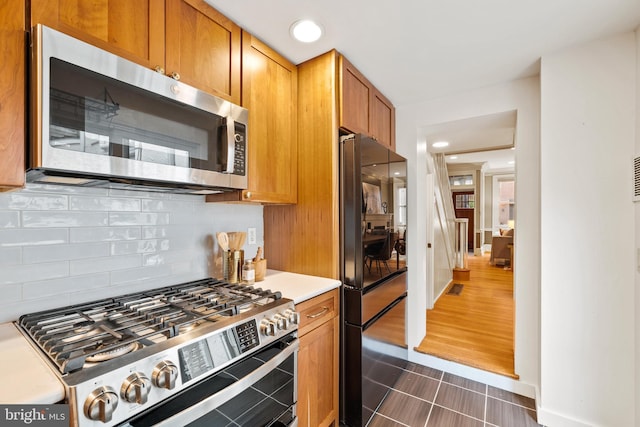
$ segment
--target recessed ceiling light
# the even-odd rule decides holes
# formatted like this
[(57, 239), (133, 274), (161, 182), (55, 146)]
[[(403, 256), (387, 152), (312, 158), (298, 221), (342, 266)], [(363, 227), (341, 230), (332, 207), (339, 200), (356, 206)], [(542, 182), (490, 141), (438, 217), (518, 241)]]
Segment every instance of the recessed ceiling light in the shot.
[(515, 161), (508, 161), (508, 164), (511, 165), (515, 164)]
[(322, 36), (323, 32), (322, 27), (316, 23), (310, 20), (299, 20), (292, 24), (290, 28), (290, 33), (296, 40), (307, 43), (315, 42)]
[(451, 160), (455, 160), (458, 159), (458, 156), (449, 156), (448, 158)]
[(443, 148), (449, 146), (449, 143), (446, 141), (439, 141), (432, 144), (433, 149), (434, 148)]

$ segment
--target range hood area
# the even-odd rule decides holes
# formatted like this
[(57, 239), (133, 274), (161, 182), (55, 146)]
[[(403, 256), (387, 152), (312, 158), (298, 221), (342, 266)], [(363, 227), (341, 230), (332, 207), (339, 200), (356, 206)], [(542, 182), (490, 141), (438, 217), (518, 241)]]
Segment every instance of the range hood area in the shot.
[(31, 33), (30, 142), (28, 149), (27, 182), (76, 186), (112, 188), (207, 195), (247, 188), (247, 136), (248, 110), (228, 101), (45, 26), (37, 25)]

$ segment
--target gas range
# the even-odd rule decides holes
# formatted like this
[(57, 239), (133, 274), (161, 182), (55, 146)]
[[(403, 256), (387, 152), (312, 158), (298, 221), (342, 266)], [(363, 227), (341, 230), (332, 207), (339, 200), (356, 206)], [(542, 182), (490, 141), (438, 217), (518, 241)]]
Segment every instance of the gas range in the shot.
[(17, 323), (21, 330), (41, 352), (65, 386), (66, 402), (70, 404), (71, 425), (83, 427), (119, 425), (188, 388), (262, 349), (287, 335), (296, 335), (298, 319), (293, 302), (281, 297), (280, 293), (244, 285), (225, 283), (212, 278), (182, 284), (21, 316)]

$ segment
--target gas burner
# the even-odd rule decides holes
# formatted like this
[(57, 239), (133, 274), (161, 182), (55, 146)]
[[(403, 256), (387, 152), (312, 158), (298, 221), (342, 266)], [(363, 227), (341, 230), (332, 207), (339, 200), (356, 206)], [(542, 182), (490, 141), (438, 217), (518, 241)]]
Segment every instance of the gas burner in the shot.
[(131, 343), (116, 347), (87, 357), (85, 362), (93, 363), (97, 363), (106, 361), (111, 360), (128, 353), (138, 350), (141, 346), (138, 342)]
[(92, 325), (88, 325), (75, 328), (70, 332), (73, 334), (61, 339), (62, 342), (69, 343), (73, 343), (84, 340), (97, 335), (104, 331), (102, 331)]
[(179, 333), (181, 334), (189, 332), (195, 329), (199, 326), (200, 326), (202, 322), (198, 321), (193, 321), (195, 322), (190, 322), (179, 326)]

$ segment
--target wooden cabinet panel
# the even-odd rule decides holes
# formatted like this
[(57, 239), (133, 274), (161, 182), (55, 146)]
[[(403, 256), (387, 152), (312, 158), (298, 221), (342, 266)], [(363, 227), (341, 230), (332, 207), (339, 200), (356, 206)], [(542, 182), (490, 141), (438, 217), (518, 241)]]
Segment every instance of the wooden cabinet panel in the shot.
[(298, 200), (296, 205), (286, 206), (264, 206), (265, 252), (271, 268), (299, 273), (332, 278), (339, 278), (339, 179), (338, 175), (339, 151), (336, 90), (337, 86), (338, 66), (337, 52), (331, 51), (298, 66)]
[(359, 133), (370, 134), (370, 103), (372, 99), (372, 86), (364, 76), (345, 58), (341, 55), (340, 60), (340, 83), (341, 87), (340, 96), (340, 127), (347, 129), (354, 133)]
[(4, 76), (0, 81), (0, 191), (24, 186), (25, 170), (25, 86), (26, 78), (25, 69), (26, 63), (25, 52), (26, 46), (25, 31), (26, 13), (24, 0), (3, 0), (0, 4), (0, 54), (3, 59), (4, 69)]
[(159, 70), (188, 84), (236, 103), (240, 104), (241, 42), (241, 28), (201, 0), (32, 0), (31, 13), (31, 24), (41, 23), (150, 68)]
[(241, 28), (201, 0), (166, 0), (166, 73), (171, 76), (174, 72), (179, 74), (181, 81), (240, 105), (240, 90)]
[(163, 0), (31, 0), (31, 26), (41, 23), (55, 29), (148, 67), (164, 66), (164, 35), (165, 5)]
[(249, 33), (243, 32), (243, 52), (242, 105), (249, 110), (248, 181), (248, 189), (232, 194), (219, 194), (208, 196), (207, 201), (246, 201), (270, 204), (291, 204), (297, 202), (297, 166), (298, 162), (297, 155), (298, 146), (297, 129), (298, 72), (297, 67)]
[(300, 317), (299, 330), (299, 334), (303, 335), (329, 319), (339, 315), (339, 290), (337, 289), (298, 304), (296, 307)]
[[(300, 345), (298, 356), (298, 395), (297, 411), (300, 427), (337, 426), (338, 418), (339, 342), (338, 289), (299, 304), (296, 308), (301, 314)], [(335, 305), (336, 311), (324, 311), (322, 315), (314, 318), (303, 326), (304, 319), (315, 309), (329, 303)]]
[(341, 55), (340, 60), (340, 127), (350, 132), (367, 134), (388, 147), (395, 150), (395, 109), (392, 103), (378, 90), (345, 58)]
[(395, 151), (395, 109), (392, 103), (377, 90), (375, 88), (372, 92), (372, 107), (370, 133), (377, 141)]

